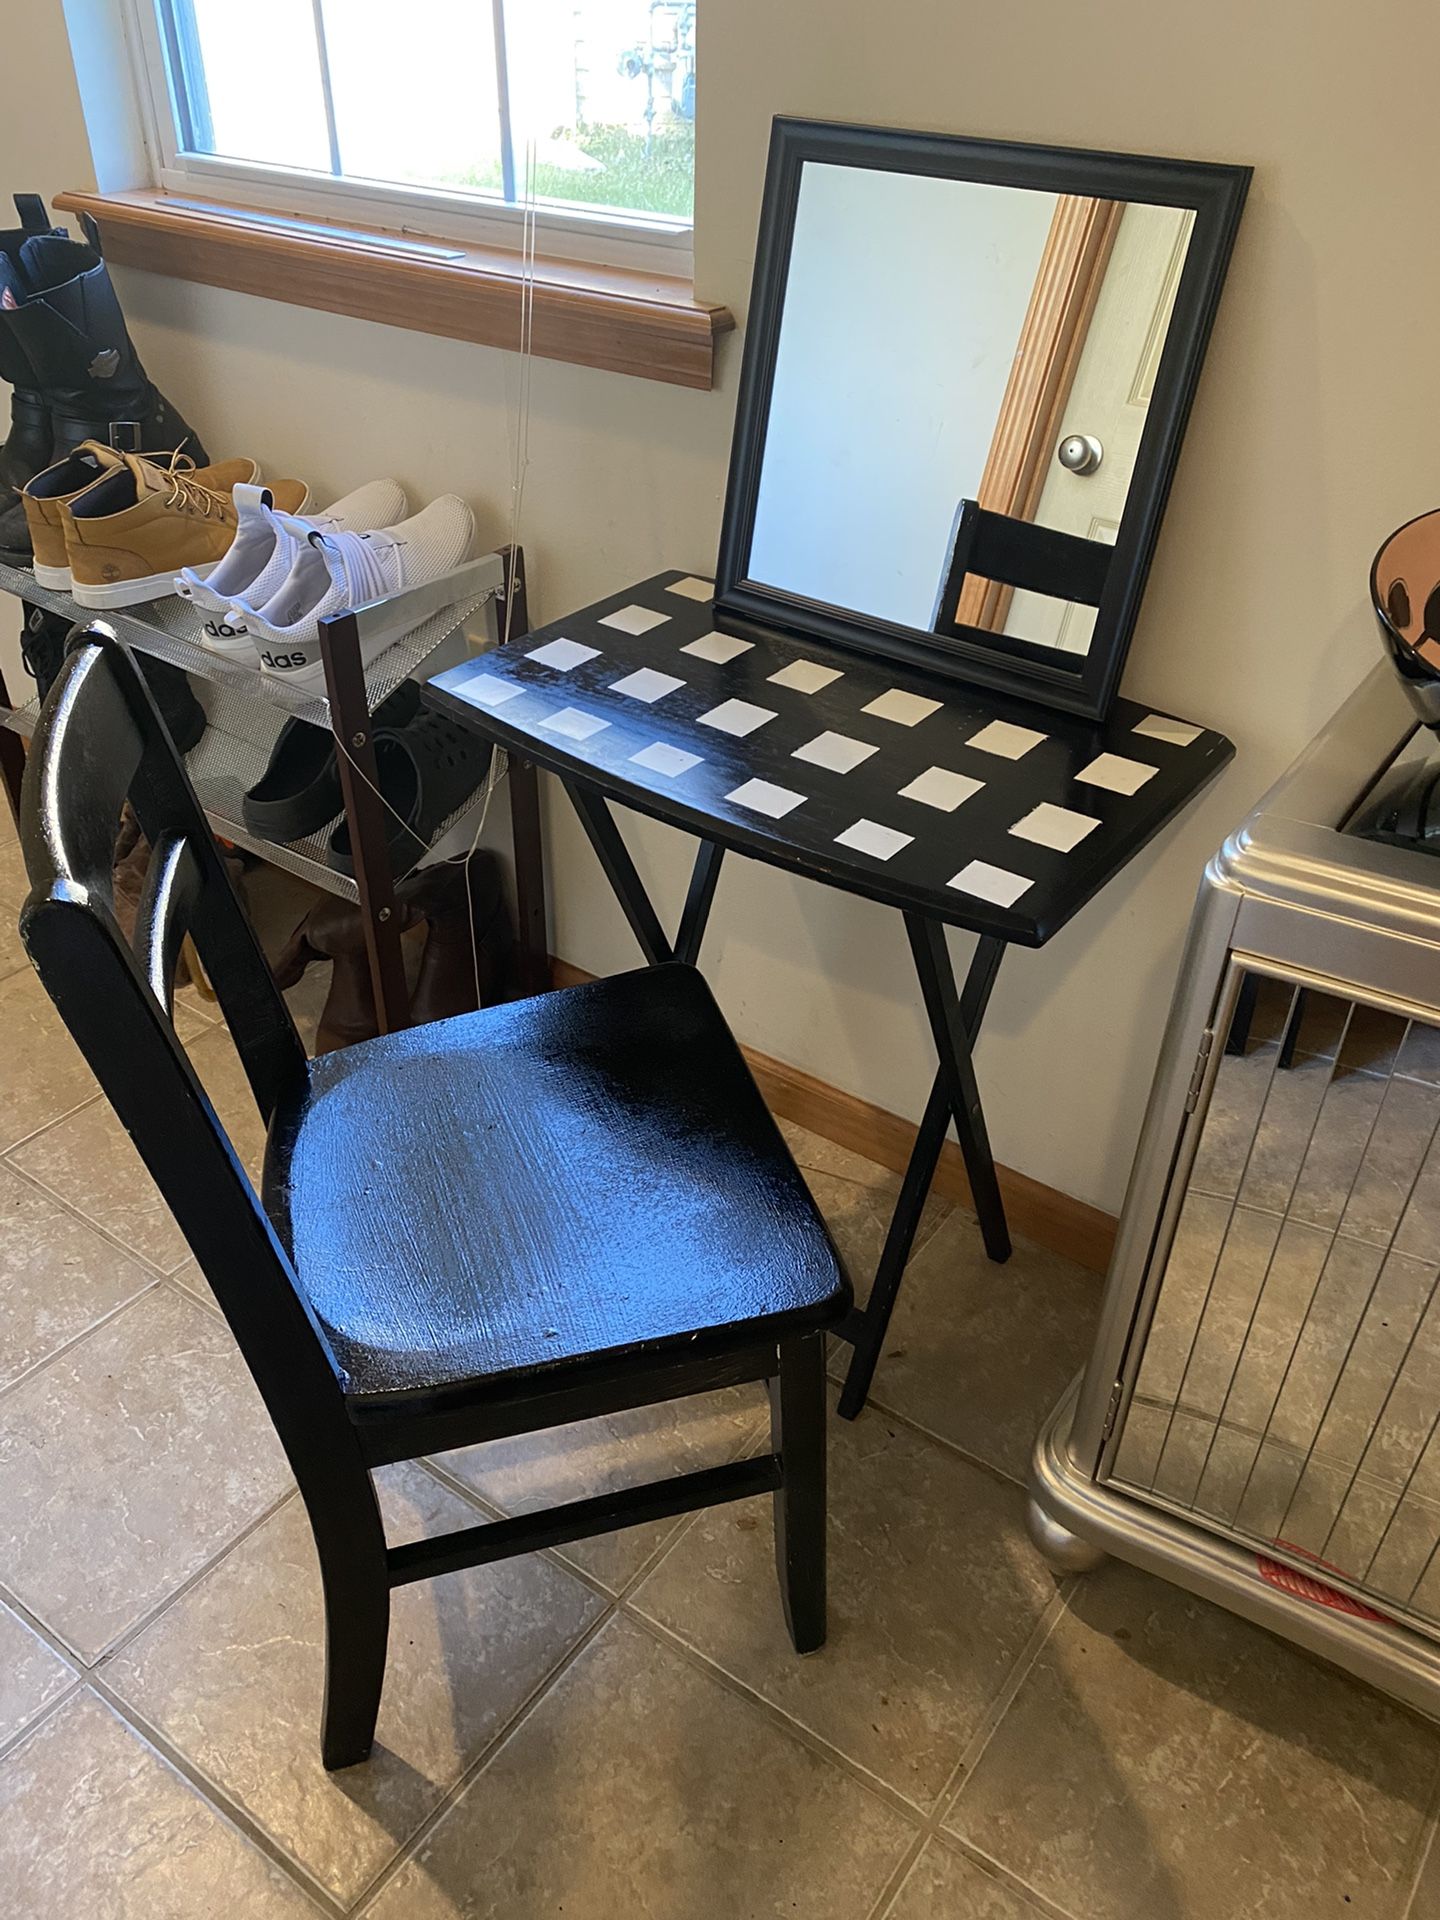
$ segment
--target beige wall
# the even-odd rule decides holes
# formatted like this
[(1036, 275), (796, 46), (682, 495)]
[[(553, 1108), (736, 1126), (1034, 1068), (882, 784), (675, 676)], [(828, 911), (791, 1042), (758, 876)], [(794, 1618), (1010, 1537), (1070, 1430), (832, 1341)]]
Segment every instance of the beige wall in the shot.
[[(1221, 0), (1186, 8), (1140, 0), (1023, 0), (1006, 8), (946, 0), (702, 0), (697, 261), (700, 292), (744, 308), (769, 117), (778, 111), (1253, 163), (1258, 171), (1133, 652), (1125, 690), (1231, 733), (1240, 753), (1224, 780), (1045, 952), (1012, 954), (1002, 972), (980, 1058), (997, 1154), (1037, 1178), (1110, 1208), (1119, 1205), (1194, 886), (1209, 851), (1357, 679), (1375, 652), (1364, 600), (1365, 569), (1381, 535), (1440, 493), (1433, 448), (1440, 405), (1431, 100), (1440, 18), (1423, 0), (1385, 0), (1364, 10), (1335, 0)], [(507, 524), (514, 356), (129, 274), (122, 289), (150, 367), (222, 451), (254, 449), (273, 471), (301, 471), (323, 493), (390, 470), (417, 492), (453, 487), (473, 497), (492, 537)], [(714, 555), (738, 354), (730, 343), (719, 391), (706, 396), (542, 361), (536, 364), (523, 536), (533, 564), (536, 617), (549, 619), (664, 565), (708, 569)], [(927, 1050), (896, 916), (736, 861), (723, 878), (705, 965), (741, 1038), (891, 1108), (915, 1115), (928, 1084)], [(0, 129), (0, 184), (53, 190), (90, 174), (57, 0), (31, 0), (6, 22), (11, 81)], [(553, 794), (549, 806), (557, 951), (596, 971), (632, 965), (635, 950), (573, 825)], [(642, 867), (673, 911), (682, 891), (687, 850), (675, 835), (645, 824), (630, 834)]]

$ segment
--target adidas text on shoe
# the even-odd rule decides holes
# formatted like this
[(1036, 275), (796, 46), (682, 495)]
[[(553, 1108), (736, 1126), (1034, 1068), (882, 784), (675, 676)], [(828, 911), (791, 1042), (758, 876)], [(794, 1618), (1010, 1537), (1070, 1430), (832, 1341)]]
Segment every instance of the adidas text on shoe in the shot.
[[(369, 532), (313, 533), (278, 592), (259, 609), (246, 599), (237, 606), (259, 648), (262, 666), (308, 692), (324, 693), (324, 670), (319, 643), (320, 622), (344, 612), (394, 598), (411, 588), (434, 581), (461, 566), (472, 550), (475, 529), (471, 509), (456, 496), (446, 494), (399, 524)], [(367, 668), (409, 630), (403, 607), (368, 621), (361, 639), (362, 667)]]
[(231, 546), (221, 561), (209, 572), (186, 567), (176, 578), (174, 590), (206, 613), (202, 631), (196, 636), (201, 644), (232, 659), (259, 666), (259, 656), (239, 601), (261, 607), (283, 583), (312, 531), (366, 530), (398, 519), (405, 512), (405, 494), (395, 481), (375, 481), (341, 498), (323, 513), (304, 516), (276, 509), (270, 491), (261, 487), (236, 487), (234, 495), (239, 523)]

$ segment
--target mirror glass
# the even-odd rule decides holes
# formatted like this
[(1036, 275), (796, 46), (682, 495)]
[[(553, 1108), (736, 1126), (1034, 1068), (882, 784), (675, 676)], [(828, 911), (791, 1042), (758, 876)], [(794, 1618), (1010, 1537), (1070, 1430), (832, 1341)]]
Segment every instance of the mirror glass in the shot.
[(1119, 530), (1193, 227), (1195, 210), (805, 159), (801, 168), (746, 575), (757, 586), (940, 636), (967, 627), (1074, 657), (1090, 650), (1095, 605), (988, 579), (983, 544), (970, 567), (953, 567), (961, 505), (1109, 546)]

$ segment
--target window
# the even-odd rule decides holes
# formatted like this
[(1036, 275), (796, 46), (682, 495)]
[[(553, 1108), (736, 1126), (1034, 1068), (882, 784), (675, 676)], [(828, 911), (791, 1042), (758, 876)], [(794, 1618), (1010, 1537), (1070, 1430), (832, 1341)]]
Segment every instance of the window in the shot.
[(657, 248), (669, 263), (688, 247), (693, 205), (696, 0), (243, 0), (135, 0), (164, 188), (173, 192), (394, 226), (397, 207), (416, 230), (515, 240), (527, 201), (543, 210), (545, 230), (565, 229), (573, 256), (640, 260)]

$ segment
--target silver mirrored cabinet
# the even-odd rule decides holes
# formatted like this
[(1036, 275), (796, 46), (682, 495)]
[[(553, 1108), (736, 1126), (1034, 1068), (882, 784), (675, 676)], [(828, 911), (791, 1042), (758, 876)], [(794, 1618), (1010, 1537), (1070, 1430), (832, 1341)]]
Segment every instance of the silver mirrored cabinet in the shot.
[(1100, 1338), (1083, 1382), (1045, 1430), (1034, 1463), (1032, 1521), (1038, 1541), (1059, 1566), (1086, 1567), (1106, 1548), (1217, 1598), (1323, 1652), (1434, 1714), (1440, 1710), (1440, 855), (1396, 843), (1394, 794), (1440, 791), (1440, 743), (1415, 725), (1398, 684), (1382, 665), (1210, 866), (1117, 1243)]
[(1104, 710), (1119, 673), (1249, 175), (1236, 168), (779, 120), (773, 138), (717, 587), (717, 608), (831, 641), (854, 644), (1096, 716)]

